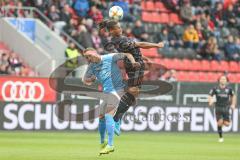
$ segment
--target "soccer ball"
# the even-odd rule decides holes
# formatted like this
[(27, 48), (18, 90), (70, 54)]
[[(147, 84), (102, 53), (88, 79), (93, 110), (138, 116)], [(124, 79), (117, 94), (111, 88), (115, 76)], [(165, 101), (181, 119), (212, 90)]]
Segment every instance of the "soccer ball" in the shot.
[(123, 17), (123, 15), (124, 13), (122, 8), (118, 6), (114, 6), (110, 8), (109, 13), (109, 17), (115, 20), (119, 20), (118, 21), (122, 19)]

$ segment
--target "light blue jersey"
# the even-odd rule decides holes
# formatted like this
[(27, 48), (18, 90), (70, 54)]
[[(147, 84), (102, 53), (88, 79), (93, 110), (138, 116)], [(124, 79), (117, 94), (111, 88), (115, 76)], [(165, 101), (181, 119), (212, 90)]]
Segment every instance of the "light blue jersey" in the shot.
[(90, 63), (86, 72), (85, 77), (90, 77), (94, 75), (97, 79), (103, 86), (103, 92), (108, 93), (117, 91), (121, 90), (125, 88), (125, 84), (123, 81), (121, 72), (118, 65), (117, 66), (117, 61), (124, 58), (124, 54), (118, 53), (112, 53), (114, 54), (109, 54), (101, 56), (101, 61), (98, 63)]

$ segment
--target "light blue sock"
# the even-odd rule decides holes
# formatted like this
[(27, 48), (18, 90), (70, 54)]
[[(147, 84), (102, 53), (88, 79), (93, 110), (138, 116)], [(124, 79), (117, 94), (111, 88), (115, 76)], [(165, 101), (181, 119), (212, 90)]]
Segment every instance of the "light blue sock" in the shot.
[(100, 136), (100, 142), (101, 144), (104, 143), (106, 130), (106, 123), (105, 118), (101, 118), (103, 119), (99, 119), (99, 128), (98, 128)]
[(112, 115), (108, 114), (105, 115), (106, 125), (108, 136), (108, 144), (109, 146), (113, 146), (113, 142), (114, 132), (115, 123)]

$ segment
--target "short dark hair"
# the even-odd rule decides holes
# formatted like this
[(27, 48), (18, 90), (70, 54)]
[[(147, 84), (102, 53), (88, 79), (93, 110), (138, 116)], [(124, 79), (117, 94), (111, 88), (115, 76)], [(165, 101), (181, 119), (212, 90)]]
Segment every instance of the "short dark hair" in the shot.
[(110, 19), (107, 19), (103, 20), (103, 21), (99, 23), (99, 28), (100, 30), (105, 28), (105, 29), (109, 30), (108, 31), (114, 27), (118, 24), (118, 21)]

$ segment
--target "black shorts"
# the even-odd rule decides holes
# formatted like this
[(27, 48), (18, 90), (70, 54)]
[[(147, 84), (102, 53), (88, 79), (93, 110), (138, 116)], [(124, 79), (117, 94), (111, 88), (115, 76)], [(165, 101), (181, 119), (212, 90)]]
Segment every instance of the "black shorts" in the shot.
[(230, 119), (229, 107), (223, 107), (225, 108), (221, 107), (222, 108), (218, 107), (220, 108), (216, 108), (215, 112), (217, 121), (221, 119), (225, 120), (223, 121), (228, 121), (229, 123)]
[(128, 87), (137, 87), (141, 88), (141, 85), (143, 81), (144, 73), (144, 65), (142, 65), (141, 68), (137, 69), (131, 68), (126, 68), (126, 72), (128, 76)]

